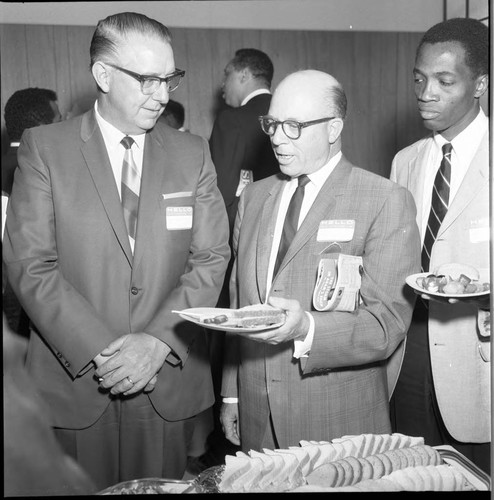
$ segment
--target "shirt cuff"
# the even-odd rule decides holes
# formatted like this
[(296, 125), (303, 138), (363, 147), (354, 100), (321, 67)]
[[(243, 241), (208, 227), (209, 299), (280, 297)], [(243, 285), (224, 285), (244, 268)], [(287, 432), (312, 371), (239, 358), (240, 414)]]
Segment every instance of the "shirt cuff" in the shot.
[(238, 398), (232, 397), (226, 397), (222, 399), (223, 404), (224, 403), (238, 403)]
[(315, 324), (313, 316), (308, 312), (306, 312), (310, 322), (309, 329), (308, 333), (303, 341), (295, 340), (294, 343), (294, 352), (293, 357), (297, 359), (304, 357), (308, 357), (313, 341), (314, 336)]

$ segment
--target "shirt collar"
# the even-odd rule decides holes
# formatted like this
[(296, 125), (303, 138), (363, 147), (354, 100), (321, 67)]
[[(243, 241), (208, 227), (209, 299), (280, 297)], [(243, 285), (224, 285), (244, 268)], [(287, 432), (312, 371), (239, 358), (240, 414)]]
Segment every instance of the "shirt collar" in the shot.
[(337, 154), (330, 159), (325, 165), (318, 170), (308, 175), (310, 181), (316, 185), (319, 190), (324, 184), (329, 176), (333, 171), (336, 166), (342, 157), (341, 149)]
[(258, 89), (252, 92), (245, 97), (241, 103), (241, 107), (242, 106), (244, 105), (254, 97), (258, 95), (265, 94), (271, 94), (271, 93), (269, 89), (261, 88), (262, 89)]
[[(95, 111), (96, 119), (100, 128), (106, 144), (115, 145), (120, 144), (121, 141), (126, 135), (102, 117), (98, 110), (98, 101), (95, 101)], [(145, 132), (141, 134), (135, 135), (128, 134), (134, 140), (136, 145), (141, 149), (144, 147), (144, 143), (146, 135)]]
[(480, 142), (488, 129), (488, 119), (481, 107), (478, 114), (478, 115), (470, 124), (451, 141), (447, 141), (441, 134), (437, 133), (434, 134), (434, 141), (440, 150), (445, 143), (451, 142), (454, 152), (460, 157), (468, 154), (477, 150)]

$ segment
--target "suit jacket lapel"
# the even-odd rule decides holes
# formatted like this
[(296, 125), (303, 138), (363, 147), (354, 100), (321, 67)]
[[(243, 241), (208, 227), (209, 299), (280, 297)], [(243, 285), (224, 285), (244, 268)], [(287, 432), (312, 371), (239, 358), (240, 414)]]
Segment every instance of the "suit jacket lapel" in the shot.
[(82, 117), (81, 132), (81, 138), (83, 142), (81, 150), (109, 220), (115, 234), (130, 264), (132, 264), (132, 254), (117, 188), (105, 144), (103, 138), (96, 121), (93, 109)]
[(437, 237), (440, 238), (442, 233), (452, 224), (465, 209), (472, 200), (474, 200), (478, 192), (487, 185), (489, 181), (488, 177), (488, 173), (485, 165), (488, 165), (488, 133), (486, 133), (477, 152), (474, 157), (456, 194), (450, 205), (443, 221), (439, 229)]
[(258, 240), (256, 259), (256, 263), (259, 294), (264, 301), (266, 297), (266, 287), (269, 258), (272, 247), (277, 215), (282, 192), (287, 181), (283, 180), (274, 184), (268, 194), (268, 197), (262, 209), (259, 226), (260, 232), (258, 236)]
[(154, 217), (159, 213), (159, 202), (163, 185), (163, 179), (165, 172), (169, 171), (173, 179), (173, 173), (166, 166), (166, 155), (164, 145), (159, 137), (151, 131), (147, 133), (144, 150), (141, 183), (139, 201), (139, 205), (136, 240), (134, 251), (134, 267), (137, 267), (141, 259), (146, 248), (146, 242), (152, 241), (153, 221)]

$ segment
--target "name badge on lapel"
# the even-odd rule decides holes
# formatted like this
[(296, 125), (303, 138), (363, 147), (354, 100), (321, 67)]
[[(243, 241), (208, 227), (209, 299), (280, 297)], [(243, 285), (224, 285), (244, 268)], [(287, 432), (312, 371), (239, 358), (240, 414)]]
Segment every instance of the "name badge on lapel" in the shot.
[(184, 230), (192, 228), (193, 216), (193, 208), (189, 206), (190, 207), (180, 207), (170, 206), (166, 208), (166, 228), (169, 230)]
[(355, 220), (324, 220), (320, 222), (317, 235), (317, 241), (322, 242), (326, 241), (337, 242), (350, 242), (353, 238), (355, 226)]

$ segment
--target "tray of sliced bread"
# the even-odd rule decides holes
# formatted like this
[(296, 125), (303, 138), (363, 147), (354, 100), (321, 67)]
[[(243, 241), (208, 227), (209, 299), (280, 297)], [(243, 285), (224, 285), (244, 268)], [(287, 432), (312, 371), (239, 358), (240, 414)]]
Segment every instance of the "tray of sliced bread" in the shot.
[(447, 453), (449, 458), (454, 451), (439, 449), (426, 445), (423, 438), (394, 433), (390, 434), (363, 434), (355, 436), (346, 436), (330, 441), (300, 441), (299, 445), (282, 449), (242, 452), (225, 456), (225, 465), (209, 469), (200, 474), (195, 481), (209, 492), (218, 493), (247, 492), (290, 492), (389, 491), (469, 491), (490, 489), (490, 478), (479, 470), (474, 471), (475, 480), (463, 461), (457, 460), (455, 464), (443, 459), (442, 454)]

